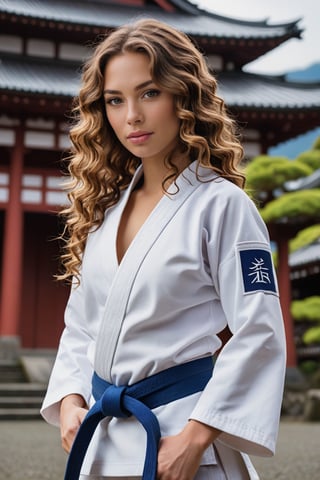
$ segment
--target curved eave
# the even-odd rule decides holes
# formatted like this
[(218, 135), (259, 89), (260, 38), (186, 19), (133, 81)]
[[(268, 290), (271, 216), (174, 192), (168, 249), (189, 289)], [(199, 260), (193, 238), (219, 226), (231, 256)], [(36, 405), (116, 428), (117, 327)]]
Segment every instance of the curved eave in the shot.
[(220, 90), (229, 105), (240, 108), (250, 108), (270, 110), (277, 109), (291, 110), (304, 109), (320, 110), (320, 82), (314, 83), (304, 83), (287, 81), (284, 77), (253, 74), (241, 72), (223, 73), (218, 75)]
[(113, 5), (100, 2), (87, 2), (83, 0), (75, 3), (70, 0), (48, 0), (44, 2), (39, 0), (0, 0), (0, 28), (2, 33), (51, 39), (56, 36), (66, 41), (85, 43), (94, 40), (96, 36), (105, 34), (117, 27), (135, 18), (155, 18), (164, 21), (185, 32), (196, 40), (201, 50), (207, 54), (218, 54), (232, 62), (239, 68), (246, 64), (251, 62), (292, 38), (301, 38), (302, 29), (298, 25), (300, 19), (287, 23), (272, 24), (266, 19), (259, 21), (246, 21), (215, 14), (199, 8), (185, 0), (164, 0), (171, 7), (171, 11), (167, 11), (160, 7), (161, 2), (152, 5), (138, 6)]
[[(190, 35), (224, 38), (270, 38), (275, 37), (284, 38), (288, 36), (291, 38), (300, 36), (302, 30), (298, 26), (299, 19), (292, 22), (276, 24), (269, 24), (268, 20), (256, 21), (245, 21), (214, 14), (193, 6), (188, 2), (180, 2), (181, 7), (178, 6), (179, 1), (171, 2), (177, 6), (177, 12), (167, 12), (156, 5), (146, 5), (142, 7), (105, 4), (98, 2), (79, 1), (75, 3), (69, 0), (64, 1), (58, 0), (48, 0), (44, 2), (39, 0), (0, 0), (0, 19), (13, 22), (22, 26), (30, 22), (34, 28), (40, 27), (59, 28), (63, 25), (69, 29), (80, 29), (87, 31), (95, 28), (103, 31), (107, 28), (114, 28), (127, 22), (134, 18), (151, 17), (168, 22)], [(181, 8), (184, 3), (185, 8)]]
[(295, 268), (308, 265), (318, 263), (316, 264), (320, 265), (320, 238), (319, 240), (290, 254), (289, 259), (289, 264), (291, 268)]
[[(287, 41), (293, 38), (290, 34), (286, 34), (287, 35), (261, 38), (247, 38), (207, 37), (194, 35), (193, 37), (201, 50), (206, 55), (219, 55), (229, 63), (233, 64), (236, 70), (241, 70), (243, 67), (273, 50)], [(296, 38), (301, 38), (297, 34)]]

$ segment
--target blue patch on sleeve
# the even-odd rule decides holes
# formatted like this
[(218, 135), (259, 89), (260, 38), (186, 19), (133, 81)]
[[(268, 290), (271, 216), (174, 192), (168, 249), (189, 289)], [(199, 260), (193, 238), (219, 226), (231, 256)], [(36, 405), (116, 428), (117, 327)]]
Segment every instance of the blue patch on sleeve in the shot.
[(242, 274), (244, 289), (245, 293), (248, 293), (258, 291), (264, 291), (277, 293), (276, 285), (274, 277), (271, 255), (269, 251), (262, 249), (248, 249), (239, 251), (240, 255)]

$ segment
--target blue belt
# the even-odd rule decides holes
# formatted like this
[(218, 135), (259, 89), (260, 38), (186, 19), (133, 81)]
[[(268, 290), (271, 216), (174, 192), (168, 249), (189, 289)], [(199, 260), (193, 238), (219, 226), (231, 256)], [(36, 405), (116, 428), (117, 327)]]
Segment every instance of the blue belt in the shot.
[(104, 380), (94, 373), (92, 380), (92, 391), (96, 402), (89, 411), (81, 425), (72, 447), (67, 464), (64, 480), (78, 480), (85, 455), (91, 439), (98, 424), (104, 417), (127, 417), (134, 415), (146, 430), (147, 438), (147, 443), (145, 461), (142, 480), (156, 480), (157, 468), (157, 454), (159, 441), (161, 436), (159, 423), (151, 409), (203, 390), (212, 375), (213, 363), (211, 356), (173, 367), (146, 378), (130, 386), (115, 386)]

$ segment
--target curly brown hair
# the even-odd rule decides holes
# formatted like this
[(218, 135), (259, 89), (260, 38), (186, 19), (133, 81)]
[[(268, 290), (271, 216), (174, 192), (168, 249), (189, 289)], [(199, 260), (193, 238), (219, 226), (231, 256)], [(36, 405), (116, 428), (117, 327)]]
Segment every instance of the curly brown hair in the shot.
[[(82, 85), (74, 107), (75, 122), (69, 134), (73, 145), (68, 169), (71, 179), (67, 187), (70, 204), (62, 213), (66, 220), (63, 234), (64, 250), (61, 256), (64, 272), (57, 278), (68, 281), (73, 277), (79, 281), (82, 257), (88, 233), (102, 224), (106, 209), (118, 202), (122, 190), (126, 188), (141, 161), (123, 147), (115, 135), (107, 119), (103, 96), (105, 67), (110, 58), (126, 52), (143, 53), (148, 57), (152, 79), (159, 87), (173, 95), (176, 114), (180, 121), (179, 151), (187, 155), (191, 162), (196, 159), (199, 165), (209, 168), (240, 187), (244, 188), (244, 177), (237, 168), (243, 156), (243, 151), (237, 133), (235, 122), (228, 114), (223, 99), (217, 95), (217, 81), (209, 70), (204, 57), (188, 36), (166, 24), (152, 19), (145, 19), (120, 27), (105, 38), (96, 48), (92, 56), (84, 66), (82, 77)], [(163, 182), (164, 191), (169, 179), (174, 182), (179, 173), (173, 162), (174, 151), (165, 160), (170, 172)]]

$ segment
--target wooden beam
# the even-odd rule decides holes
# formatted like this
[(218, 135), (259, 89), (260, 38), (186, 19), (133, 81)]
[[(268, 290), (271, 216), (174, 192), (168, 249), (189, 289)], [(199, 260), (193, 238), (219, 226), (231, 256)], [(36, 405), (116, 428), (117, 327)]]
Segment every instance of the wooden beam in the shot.
[(21, 192), (21, 184), (23, 169), (24, 145), (24, 128), (21, 124), (16, 131), (16, 142), (12, 154), (10, 169), (10, 182), (9, 203), (6, 212), (4, 232), (3, 258), (0, 321), (0, 336), (19, 336), (19, 323), (21, 299), (22, 267), (23, 243), (23, 212), (20, 198)]

